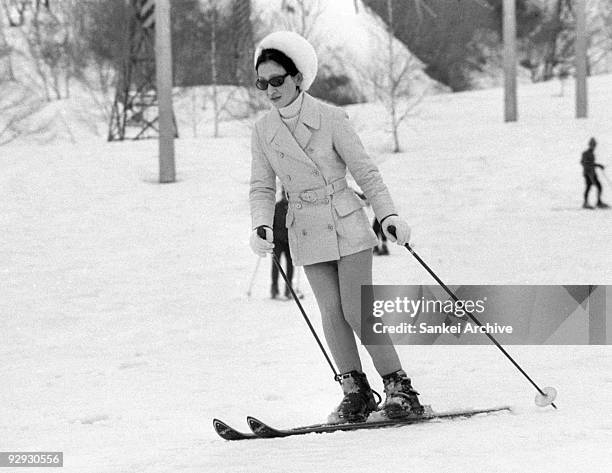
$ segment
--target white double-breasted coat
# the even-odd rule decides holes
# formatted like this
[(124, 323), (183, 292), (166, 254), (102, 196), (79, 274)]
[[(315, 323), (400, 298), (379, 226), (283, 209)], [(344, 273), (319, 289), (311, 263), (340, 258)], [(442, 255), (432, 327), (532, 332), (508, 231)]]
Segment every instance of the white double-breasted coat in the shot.
[(273, 109), (256, 122), (252, 136), (252, 163), (249, 195), (253, 229), (263, 224), (272, 227), (276, 193), (276, 176), (280, 179), (290, 199), (286, 222), (293, 262), (297, 265), (305, 265), (334, 260), (375, 246), (378, 242), (363, 207), (364, 203), (346, 183), (347, 168), (371, 204), (378, 220), (396, 212), (392, 199), (376, 165), (366, 152), (358, 136), (352, 127), (344, 110), (324, 103), (305, 93), (297, 125), (293, 134), (282, 120), (278, 110)]

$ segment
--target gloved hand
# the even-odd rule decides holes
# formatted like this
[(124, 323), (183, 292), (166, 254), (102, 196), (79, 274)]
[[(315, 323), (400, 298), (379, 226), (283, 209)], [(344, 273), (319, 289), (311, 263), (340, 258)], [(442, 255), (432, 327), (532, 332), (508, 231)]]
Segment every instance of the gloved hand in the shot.
[[(397, 242), (397, 244), (403, 246), (408, 243), (409, 243), (410, 239), (411, 229), (407, 222), (398, 216), (393, 215), (384, 219), (382, 226), (383, 231), (389, 240), (393, 242)], [(388, 226), (394, 226), (396, 230), (396, 234), (397, 238), (390, 234), (388, 230)]]
[(257, 228), (252, 231), (250, 238), (250, 246), (253, 252), (257, 255), (261, 257), (265, 257), (266, 253), (272, 253), (274, 248), (273, 239), (273, 230), (269, 227), (265, 226), (266, 236), (265, 240), (259, 237), (257, 233)]

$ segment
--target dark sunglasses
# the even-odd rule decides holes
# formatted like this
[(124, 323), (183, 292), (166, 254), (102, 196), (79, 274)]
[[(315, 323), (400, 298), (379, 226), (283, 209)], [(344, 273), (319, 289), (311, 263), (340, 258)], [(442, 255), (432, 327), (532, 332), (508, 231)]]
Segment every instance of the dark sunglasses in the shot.
[(269, 84), (274, 87), (278, 87), (282, 86), (284, 82), (286, 77), (291, 74), (287, 73), (280, 76), (275, 76), (267, 80), (259, 78), (256, 80), (255, 84), (258, 89), (263, 91), (267, 90)]

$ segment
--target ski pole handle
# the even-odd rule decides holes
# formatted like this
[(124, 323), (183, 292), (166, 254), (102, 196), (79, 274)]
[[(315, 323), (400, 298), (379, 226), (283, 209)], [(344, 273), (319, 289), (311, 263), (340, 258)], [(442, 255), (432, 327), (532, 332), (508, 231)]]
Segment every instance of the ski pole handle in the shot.
[(265, 226), (262, 225), (257, 228), (257, 235), (264, 240), (266, 240), (266, 235)]
[[(394, 225), (390, 225), (387, 227), (387, 231), (396, 239), (397, 239), (396, 228)], [(406, 243), (404, 246), (412, 253), (414, 254), (413, 250), (409, 243)]]

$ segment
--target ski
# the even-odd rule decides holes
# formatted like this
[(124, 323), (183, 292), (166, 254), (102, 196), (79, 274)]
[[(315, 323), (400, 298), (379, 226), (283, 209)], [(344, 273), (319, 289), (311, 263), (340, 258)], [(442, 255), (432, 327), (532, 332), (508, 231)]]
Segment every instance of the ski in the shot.
[(247, 417), (247, 421), (252, 431), (257, 437), (264, 438), (277, 438), (314, 433), (330, 433), (340, 431), (348, 431), (397, 427), (434, 421), (439, 420), (470, 417), (481, 414), (487, 414), (505, 411), (511, 411), (510, 406), (503, 406), (492, 408), (450, 411), (446, 412), (434, 413), (419, 417), (368, 422), (347, 423), (337, 424), (328, 424), (324, 423), (288, 429), (276, 429), (253, 417)]
[(224, 439), (229, 441), (238, 440), (243, 440), (259, 438), (258, 436), (252, 433), (244, 433), (237, 430), (231, 427), (222, 421), (215, 418), (213, 421), (213, 426), (217, 434)]

